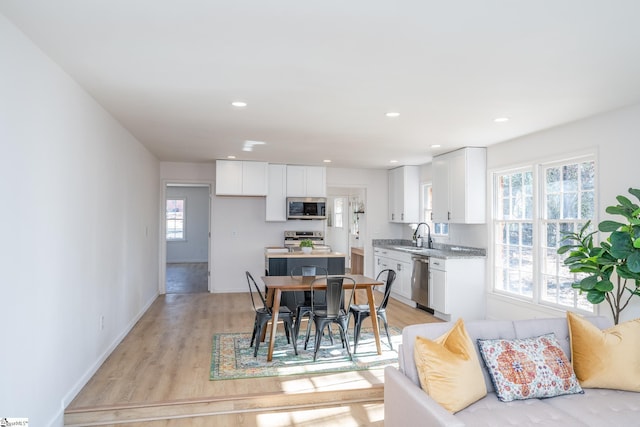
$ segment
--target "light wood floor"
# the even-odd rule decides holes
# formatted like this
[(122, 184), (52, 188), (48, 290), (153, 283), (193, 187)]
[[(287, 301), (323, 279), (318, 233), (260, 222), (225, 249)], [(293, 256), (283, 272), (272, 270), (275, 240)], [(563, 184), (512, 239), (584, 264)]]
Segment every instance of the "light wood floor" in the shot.
[[(294, 425), (305, 426), (335, 425), (336, 417), (340, 418), (340, 425), (382, 425), (383, 370), (372, 370), (312, 376), (275, 377), (221, 381), (209, 381), (209, 372), (213, 333), (251, 331), (254, 314), (248, 294), (177, 294), (160, 296), (69, 406), (65, 413), (65, 425), (126, 425), (143, 427), (221, 425), (260, 426)], [(408, 307), (392, 299), (387, 309), (390, 325), (400, 327), (410, 324), (439, 321), (426, 312)]]

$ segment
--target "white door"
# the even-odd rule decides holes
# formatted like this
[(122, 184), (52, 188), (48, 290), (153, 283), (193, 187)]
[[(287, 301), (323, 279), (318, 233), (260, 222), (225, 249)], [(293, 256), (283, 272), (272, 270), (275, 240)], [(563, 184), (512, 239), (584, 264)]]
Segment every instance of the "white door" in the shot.
[[(347, 196), (334, 196), (328, 198), (329, 210), (331, 217), (328, 222), (327, 227), (327, 232), (325, 237), (326, 243), (330, 246), (332, 251), (349, 254), (349, 212), (348, 203), (349, 201)], [(344, 258), (348, 261), (348, 256)]]

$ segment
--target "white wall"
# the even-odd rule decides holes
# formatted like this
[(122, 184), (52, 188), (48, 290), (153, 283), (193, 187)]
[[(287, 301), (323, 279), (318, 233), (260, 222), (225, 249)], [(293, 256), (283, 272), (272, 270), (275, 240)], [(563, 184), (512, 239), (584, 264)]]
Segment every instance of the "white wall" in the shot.
[(172, 186), (166, 189), (166, 198), (183, 198), (185, 201), (185, 240), (168, 241), (166, 244), (167, 250), (166, 262), (170, 263), (191, 262), (208, 262), (208, 251), (209, 241), (208, 237), (210, 212), (209, 187), (203, 187)]
[[(28, 418), (33, 426), (62, 425), (64, 408), (156, 297), (158, 286), (158, 195), (159, 165), (156, 159), (69, 77), (0, 14), (0, 144), (0, 189), (4, 202), (0, 214), (4, 250), (0, 256), (2, 316), (0, 331), (3, 347), (0, 357), (0, 416)], [(104, 316), (104, 330), (100, 326), (100, 316)]]
[[(297, 220), (281, 222), (265, 222), (265, 197), (224, 197), (214, 196), (212, 200), (211, 213), (212, 238), (210, 259), (212, 292), (245, 292), (247, 288), (244, 272), (248, 270), (256, 277), (263, 275), (265, 270), (264, 246), (281, 246), (283, 242), (283, 234), (285, 230), (318, 230), (327, 231), (325, 221), (309, 221)], [(373, 263), (371, 239), (382, 238), (399, 237), (401, 230), (399, 225), (387, 223), (387, 170), (379, 170), (327, 168), (327, 187), (337, 186), (362, 188), (367, 195), (366, 217), (367, 237), (361, 242), (365, 249), (365, 274), (373, 274)], [(186, 163), (162, 162), (160, 168), (162, 182), (201, 183), (206, 182), (212, 183), (215, 189), (215, 163)]]
[[(580, 121), (489, 147), (487, 157), (489, 171), (520, 164), (562, 159), (568, 156), (588, 150), (597, 152), (598, 176), (598, 222), (608, 218), (605, 207), (616, 203), (616, 196), (620, 194), (628, 195), (627, 190), (630, 187), (640, 188), (640, 182), (637, 171), (640, 157), (640, 104)], [(513, 304), (510, 300), (489, 295), (488, 316), (496, 318), (518, 318), (557, 315), (554, 310), (526, 309)], [(640, 317), (640, 298), (636, 297), (632, 305), (623, 312), (622, 320)], [(600, 314), (609, 315), (608, 306), (601, 305)]]

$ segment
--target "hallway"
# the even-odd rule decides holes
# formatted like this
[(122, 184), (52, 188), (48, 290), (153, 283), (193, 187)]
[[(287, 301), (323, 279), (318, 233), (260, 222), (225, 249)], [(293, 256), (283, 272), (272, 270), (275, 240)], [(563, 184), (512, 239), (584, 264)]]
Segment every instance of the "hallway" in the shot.
[(208, 263), (166, 263), (166, 294), (208, 293)]

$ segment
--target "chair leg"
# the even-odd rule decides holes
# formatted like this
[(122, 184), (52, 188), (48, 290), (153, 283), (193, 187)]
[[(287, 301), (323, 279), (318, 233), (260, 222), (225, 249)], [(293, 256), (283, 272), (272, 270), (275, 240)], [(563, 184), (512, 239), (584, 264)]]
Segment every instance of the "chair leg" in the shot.
[(351, 361), (353, 361), (353, 356), (351, 352), (349, 343), (348, 338), (348, 324), (337, 323), (340, 329), (341, 335), (346, 343), (346, 349), (348, 354)]
[(385, 331), (387, 335), (389, 346), (393, 351), (393, 348), (391, 338), (389, 333), (388, 324), (385, 311), (380, 313), (378, 314), (378, 318), (382, 319), (384, 325)]
[(284, 326), (285, 334), (287, 341), (288, 345), (289, 344), (291, 343), (290, 336), (291, 328), (288, 328), (287, 326), (288, 320), (283, 320)]
[(255, 338), (256, 338), (257, 328), (257, 318), (255, 322), (254, 320), (254, 325), (253, 329), (252, 336), (250, 344), (250, 348), (253, 347)]
[[(288, 336), (290, 332), (292, 336), (294, 327), (293, 324), (293, 319), (290, 318), (284, 322), (285, 324), (285, 329), (287, 332)], [(297, 346), (297, 339), (293, 339), (293, 343), (294, 351), (295, 355), (298, 355)]]
[(355, 354), (357, 351), (357, 346), (359, 341), (361, 329), (362, 322), (363, 320), (359, 313), (354, 315), (354, 349), (353, 353)]
[(313, 322), (313, 316), (311, 315), (310, 314), (307, 326), (306, 334), (305, 335), (304, 348), (306, 351), (308, 343), (310, 337), (311, 325)]
[(317, 324), (316, 325), (315, 341), (314, 356), (314, 361), (315, 363), (317, 357), (317, 353), (320, 347), (322, 338), (322, 335), (324, 327)]

